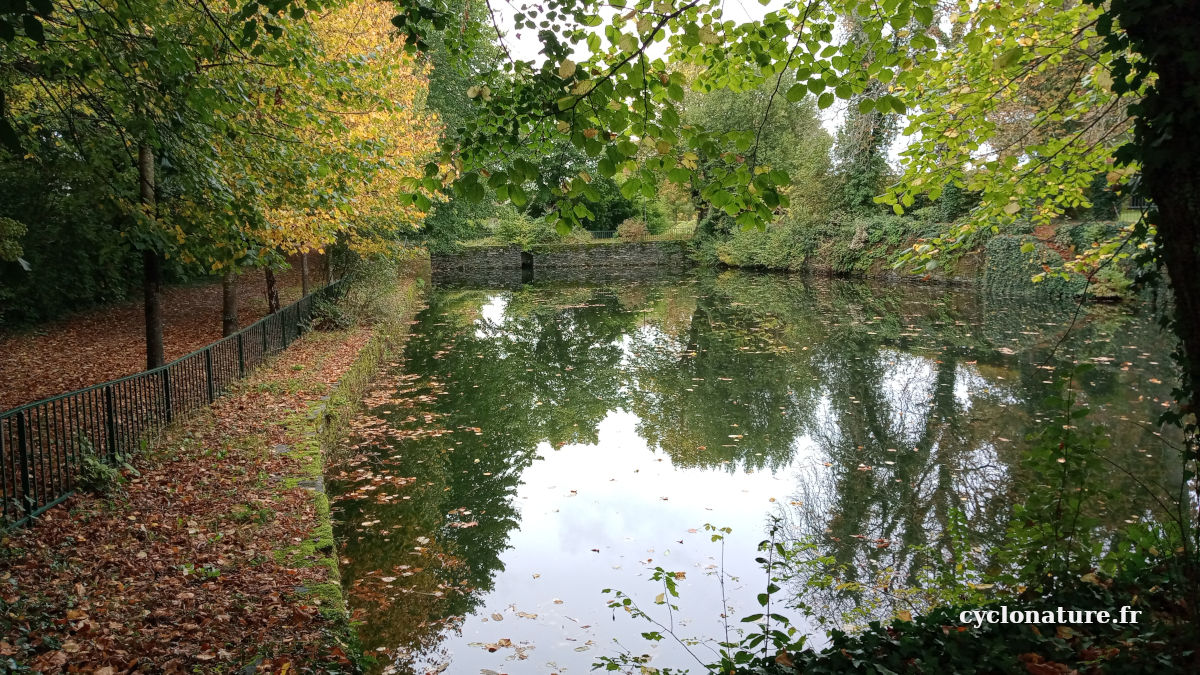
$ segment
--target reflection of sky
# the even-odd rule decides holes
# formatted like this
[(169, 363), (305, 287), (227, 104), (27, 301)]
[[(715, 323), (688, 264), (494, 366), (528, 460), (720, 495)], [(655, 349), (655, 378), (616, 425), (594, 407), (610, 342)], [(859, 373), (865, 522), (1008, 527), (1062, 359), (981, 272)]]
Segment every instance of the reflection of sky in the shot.
[[(639, 634), (653, 627), (607, 608), (602, 588), (621, 589), (650, 613), (667, 621), (666, 608), (652, 604), (662, 587), (649, 580), (654, 566), (685, 572), (676, 624), (683, 636), (715, 636), (721, 634), (721, 591), (715, 572), (720, 565), (720, 547), (703, 528), (706, 523), (733, 529), (727, 540), (729, 554), (725, 570), (739, 580), (727, 580), (727, 598), (736, 618), (756, 611), (756, 596), (766, 584), (762, 573), (745, 553), (765, 537), (764, 520), (790, 490), (787, 474), (728, 472), (674, 467), (665, 455), (654, 453), (636, 433), (638, 418), (626, 412), (611, 412), (599, 426), (598, 445), (568, 445), (556, 451), (544, 442), (538, 449), (542, 459), (525, 471), (517, 499), (522, 526), (513, 532), (492, 592), (486, 596), (478, 614), (467, 618), (460, 634), (444, 642), (454, 662), (447, 672), (475, 673), (487, 667), (498, 672), (588, 672), (597, 655), (614, 653), (613, 637), (640, 655), (650, 648)], [(493, 653), (478, 645), (496, 642), (502, 638), (534, 646), (525, 662), (511, 662), (514, 652), (503, 648)], [(661, 643), (661, 665), (686, 666), (691, 659), (677, 645)], [(518, 611), (537, 615), (536, 620), (517, 616)], [(503, 616), (501, 623), (489, 618), (495, 612)]]
[(484, 339), (489, 338), (489, 333), (486, 329), (504, 325), (506, 318), (506, 312), (508, 304), (508, 298), (506, 294), (495, 294), (485, 300), (479, 311), (480, 317), (476, 322), (475, 338)]
[[(894, 478), (888, 450), (909, 454), (930, 425), (944, 423), (932, 410), (941, 358), (955, 359), (950, 406), (956, 418), (972, 419), (993, 405), (1020, 404), (1030, 394), (1019, 388), (1018, 377), (1002, 383), (994, 361), (986, 372), (963, 358), (872, 345), (872, 356), (852, 364), (842, 357), (816, 365), (822, 379), (800, 434), (790, 440), (791, 459), (774, 473), (746, 471), (741, 461), (729, 470), (675, 466), (668, 455), (648, 447), (637, 431), (642, 420), (625, 410), (611, 410), (599, 425), (596, 445), (538, 446), (539, 459), (523, 472), (515, 503), (520, 515), (519, 529), (511, 529), (491, 591), (483, 597), (476, 614), (466, 617), (459, 634), (448, 636), (438, 651), (453, 658), (446, 673), (588, 672), (598, 656), (617, 653), (614, 638), (636, 654), (658, 649), (655, 666), (700, 668), (676, 644), (646, 642), (639, 635), (654, 626), (608, 609), (601, 588), (625, 590), (648, 612), (667, 623), (666, 608), (652, 604), (662, 587), (649, 580), (654, 565), (685, 573), (675, 625), (680, 637), (721, 635), (721, 587), (714, 573), (720, 566), (721, 549), (703, 529), (706, 523), (734, 530), (727, 540), (726, 571), (738, 579), (725, 584), (734, 627), (738, 617), (758, 611), (755, 598), (766, 582), (752, 555), (771, 515), (785, 510), (811, 533), (823, 534), (845, 495), (838, 495), (837, 461), (856, 478), (870, 476), (886, 489)], [(934, 480), (939, 469), (948, 468), (953, 501), (965, 494), (974, 498), (961, 504), (969, 517), (979, 514), (987, 498), (1009, 481), (1009, 470), (989, 433), (1003, 429), (1002, 424), (984, 422), (979, 427), (988, 433), (968, 436), (964, 448), (939, 445), (947, 439), (934, 433), (912, 478), (911, 494), (925, 508), (911, 524), (934, 538), (941, 532), (929, 506), (936, 498)], [(832, 398), (849, 393), (873, 397), (883, 409), (875, 412), (886, 438), (873, 439), (884, 461), (861, 474), (834, 452), (855, 437), (845, 412), (867, 403)], [(617, 340), (627, 386), (648, 397), (660, 395), (630, 372), (648, 350), (676, 356), (690, 347), (646, 316)], [(528, 300), (508, 292), (483, 295), (473, 327), (475, 338), (512, 346), (537, 338), (519, 330), (509, 313)], [(837, 395), (833, 368), (859, 368), (870, 372), (861, 391), (845, 386)], [(864, 536), (896, 516), (873, 502), (865, 505)], [(548, 318), (563, 335), (576, 334), (578, 317), (568, 310)], [(484, 649), (505, 638), (526, 649), (526, 660), (516, 660), (513, 648)], [(496, 352), (502, 359), (517, 354), (501, 348)], [(470, 373), (455, 373), (469, 385)], [(702, 659), (712, 654), (697, 646)], [(813, 320), (798, 314), (795, 323)]]

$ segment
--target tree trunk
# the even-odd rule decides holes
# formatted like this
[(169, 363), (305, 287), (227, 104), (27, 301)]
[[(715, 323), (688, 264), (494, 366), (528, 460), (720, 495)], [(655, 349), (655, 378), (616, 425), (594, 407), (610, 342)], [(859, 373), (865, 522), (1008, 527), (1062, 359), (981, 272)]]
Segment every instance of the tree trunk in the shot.
[(265, 270), (265, 275), (267, 291), (268, 308), (268, 312), (272, 314), (280, 311), (280, 301), (278, 289), (276, 283), (276, 279), (272, 269), (268, 267)]
[(332, 259), (331, 250), (327, 248), (323, 255), (323, 264), (325, 280), (326, 284), (329, 284), (333, 282), (333, 274), (331, 258)]
[[(145, 250), (143, 254), (144, 275), (143, 279), (146, 350), (146, 359), (147, 369), (155, 368), (164, 364), (164, 352), (162, 306), (163, 269), (161, 257), (157, 251)], [(144, 144), (139, 147), (138, 160), (141, 205), (147, 213), (152, 212), (155, 202), (154, 169), (154, 159), (152, 149)]]
[(143, 253), (144, 276), (143, 280), (145, 333), (146, 341), (146, 368), (152, 369), (164, 364), (164, 341), (161, 297), (163, 284), (163, 272), (161, 258), (157, 252), (146, 249)]
[(1132, 39), (1135, 49), (1147, 58), (1158, 79), (1142, 101), (1135, 128), (1135, 139), (1143, 166), (1143, 181), (1158, 213), (1155, 220), (1161, 249), (1160, 255), (1169, 276), (1175, 304), (1176, 330), (1183, 347), (1183, 390), (1190, 406), (1196, 406), (1200, 387), (1200, 209), (1200, 97), (1196, 86), (1200, 73), (1200, 63), (1195, 60), (1195, 37), (1200, 30), (1200, 16), (1193, 11), (1192, 0), (1167, 0), (1162, 2), (1133, 4), (1117, 17)]
[(237, 273), (231, 269), (222, 276), (222, 336), (228, 336), (234, 334), (239, 328), (237, 285)]
[(301, 255), (301, 263), (300, 267), (301, 271), (302, 297), (309, 295), (309, 279), (308, 256), (307, 252), (303, 252)]
[[(1157, 224), (1162, 245), (1161, 255), (1169, 276), (1175, 304), (1175, 331), (1181, 340), (1184, 356), (1184, 391), (1191, 399), (1188, 403), (1194, 406), (1197, 401), (1197, 389), (1200, 385), (1200, 238), (1196, 229), (1200, 224), (1200, 200), (1193, 196), (1188, 196), (1186, 188), (1177, 182), (1173, 188), (1168, 181), (1166, 189), (1155, 190), (1152, 194), (1159, 216)], [(1196, 182), (1194, 175), (1190, 182)]]

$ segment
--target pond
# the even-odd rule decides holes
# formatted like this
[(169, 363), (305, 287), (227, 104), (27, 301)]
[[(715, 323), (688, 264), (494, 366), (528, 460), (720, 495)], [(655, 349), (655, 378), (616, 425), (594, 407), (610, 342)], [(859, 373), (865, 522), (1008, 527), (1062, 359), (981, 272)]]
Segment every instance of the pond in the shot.
[[(1077, 382), (1080, 396), (1109, 437), (1112, 464), (1093, 507), (1099, 528), (1158, 517), (1142, 486), (1178, 481), (1177, 457), (1156, 420), (1172, 399), (1171, 345), (1146, 305), (1087, 309), (994, 298), (961, 289), (727, 272), (656, 280), (513, 284), (510, 288), (434, 288), (402, 355), (381, 374), (349, 441), (345, 459), (329, 471), (344, 582), (364, 647), (378, 659), (377, 673), (587, 673), (601, 655), (651, 654), (654, 666), (693, 667), (713, 655), (707, 646), (645, 641), (640, 634), (656, 627), (607, 604), (618, 589), (680, 637), (717, 638), (758, 607), (767, 578), (754, 559), (773, 522), (781, 538), (805, 542), (842, 570), (840, 579), (870, 586), (884, 569), (897, 589), (918, 583), (919, 572), (946, 562), (956, 541), (986, 552), (1003, 538), (1011, 509), (1032, 487), (1023, 469), (1028, 435), (1062, 415), (1047, 402), (1074, 360), (1097, 365)], [(814, 591), (809, 601), (836, 626), (852, 615), (892, 612), (843, 583)], [(651, 579), (656, 566), (677, 574), (678, 610), (661, 603), (664, 585)], [(820, 643), (825, 627), (802, 619), (795, 625)]]

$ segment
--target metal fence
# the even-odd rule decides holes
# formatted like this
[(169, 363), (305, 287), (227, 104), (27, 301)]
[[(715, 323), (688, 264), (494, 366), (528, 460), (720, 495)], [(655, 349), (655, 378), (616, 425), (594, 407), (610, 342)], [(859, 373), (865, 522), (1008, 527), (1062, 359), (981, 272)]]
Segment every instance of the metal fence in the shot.
[(28, 404), (0, 413), (0, 499), (3, 505), (0, 526), (7, 528), (23, 524), (72, 495), (85, 458), (92, 456), (114, 465), (123, 461), (172, 421), (208, 404), (226, 392), (234, 382), (270, 356), (285, 349), (303, 333), (318, 301), (336, 301), (345, 288), (341, 279), (314, 292), (238, 332), (158, 368)]

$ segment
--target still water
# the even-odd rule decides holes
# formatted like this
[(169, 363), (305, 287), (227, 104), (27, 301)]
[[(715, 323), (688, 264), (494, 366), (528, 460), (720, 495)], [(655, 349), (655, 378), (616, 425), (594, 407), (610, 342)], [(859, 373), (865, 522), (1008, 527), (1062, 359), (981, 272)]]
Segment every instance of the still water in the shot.
[[(1060, 415), (1045, 403), (1072, 362), (1095, 363), (1077, 387), (1112, 442), (1109, 457), (1150, 485), (1176, 479), (1172, 451), (1156, 420), (1171, 400), (1170, 346), (1148, 307), (1096, 308), (1074, 316), (1073, 308), (992, 298), (964, 290), (728, 272), (644, 282), (538, 283), (495, 289), (434, 288), (402, 356), (383, 373), (340, 463), (329, 474), (344, 581), (365, 648), (380, 660), (376, 671), (399, 673), (587, 673), (601, 655), (650, 654), (656, 666), (693, 667), (713, 656), (708, 647), (645, 641), (640, 634), (656, 627), (606, 605), (618, 589), (683, 639), (724, 637), (724, 622), (755, 612), (767, 579), (753, 559), (772, 522), (780, 523), (779, 538), (807, 542), (842, 569), (845, 579), (869, 583), (878, 570), (893, 570), (898, 588), (947, 558), (947, 529), (954, 527), (982, 552), (1003, 538), (1011, 506), (1032, 488), (1021, 470), (1028, 434)], [(1114, 470), (1094, 507), (1101, 527), (1156, 517), (1150, 502), (1123, 472)], [(865, 600), (851, 592), (807, 599), (834, 624)], [(656, 566), (678, 574), (678, 609), (655, 603), (664, 587), (650, 578)], [(823, 629), (809, 619), (795, 623), (820, 642)], [(730, 528), (721, 542), (710, 528)]]

